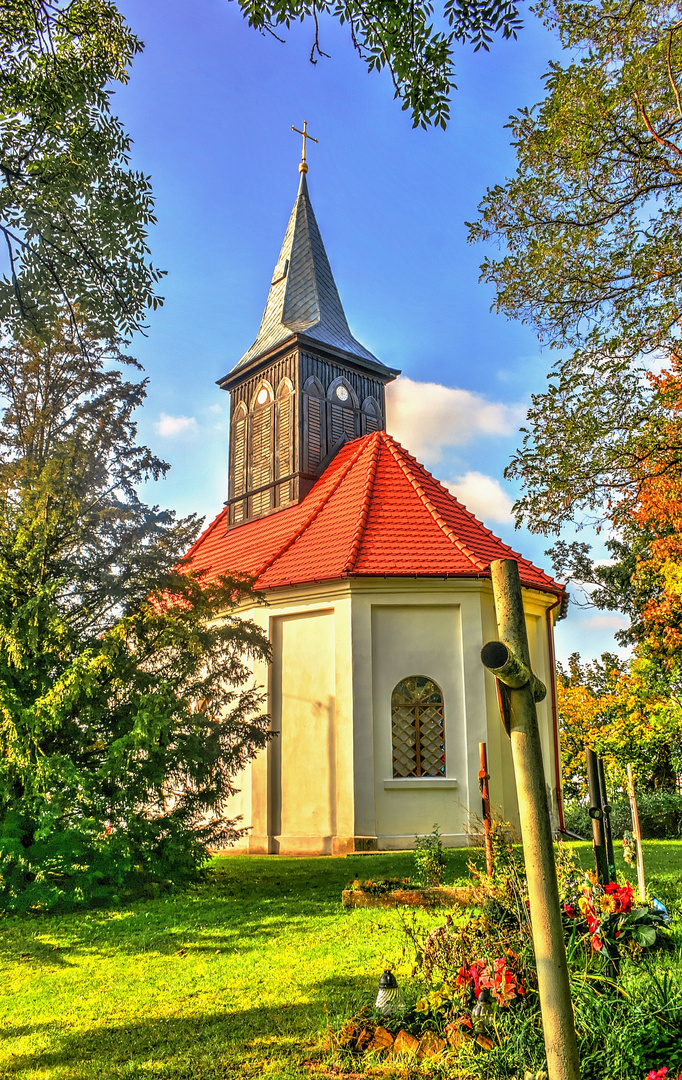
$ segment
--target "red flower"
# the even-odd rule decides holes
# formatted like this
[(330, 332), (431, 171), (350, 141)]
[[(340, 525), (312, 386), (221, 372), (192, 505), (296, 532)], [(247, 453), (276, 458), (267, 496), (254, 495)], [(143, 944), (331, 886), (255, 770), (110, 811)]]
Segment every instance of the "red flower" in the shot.
[(478, 961), (467, 968), (463, 966), (460, 968), (456, 980), (456, 985), (463, 987), (473, 982), (474, 992), (477, 997), (480, 991), (480, 984), (479, 965), (483, 966), (483, 961)]
[[(616, 882), (611, 882), (606, 885), (604, 889), (605, 893), (614, 896), (616, 913), (628, 914), (632, 909), (633, 897), (633, 887), (628, 883), (620, 887)], [(665, 1080), (665, 1076), (660, 1079)]]
[(576, 917), (576, 911), (571, 905), (564, 901), (563, 907), (566, 914), (570, 919)]
[(586, 914), (589, 932), (595, 935), (598, 930), (600, 925), (599, 921), (589, 910)]

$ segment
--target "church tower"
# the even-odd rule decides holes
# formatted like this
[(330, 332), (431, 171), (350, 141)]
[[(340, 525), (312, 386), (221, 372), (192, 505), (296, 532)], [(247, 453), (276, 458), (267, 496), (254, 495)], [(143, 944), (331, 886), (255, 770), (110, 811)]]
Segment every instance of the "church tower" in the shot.
[(229, 527), (268, 515), (302, 501), (344, 442), (385, 427), (385, 385), (400, 373), (384, 365), (353, 337), (347, 323), (309, 197), (306, 176), (305, 144), (308, 137), (304, 123), (304, 146), (299, 189), (275, 269), (257, 338), (232, 371), (217, 383), (230, 394), (229, 496), (227, 502)]
[[(300, 186), (275, 269), (257, 340), (219, 385), (231, 393), (229, 499), (189, 551), (186, 564), (210, 582), (229, 574), (247, 574), (268, 604), (245, 597), (239, 614), (260, 626), (272, 642), (272, 660), (254, 663), (254, 685), (265, 687), (274, 737), (245, 768), (224, 812), (245, 824), (239, 848), (253, 854), (311, 855), (407, 849), (438, 820), (446, 846), (469, 844), (471, 820), (480, 809), (480, 742), (487, 744), (492, 799), (506, 821), (519, 823), (511, 746), (500, 720), (496, 681), (480, 662), (481, 647), (497, 634), (490, 565), (495, 559), (515, 559), (522, 583), (532, 669), (547, 686), (553, 687), (553, 626), (568, 601), (566, 589), (494, 535), (385, 430), (385, 385), (399, 373), (385, 366), (351, 335), (306, 189), (305, 127)], [(545, 779), (557, 824), (562, 825), (560, 752), (554, 691), (538, 704)]]

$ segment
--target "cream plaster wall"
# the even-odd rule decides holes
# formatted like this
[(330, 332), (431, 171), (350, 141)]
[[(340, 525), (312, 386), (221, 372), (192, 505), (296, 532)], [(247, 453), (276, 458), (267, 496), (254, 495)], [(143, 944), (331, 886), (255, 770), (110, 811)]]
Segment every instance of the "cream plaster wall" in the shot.
[[(494, 681), (479, 660), (482, 644), (497, 636), (491, 585), (486, 579), (444, 580), (375, 579), (304, 586), (271, 593), (268, 605), (245, 613), (267, 629), (273, 644), (273, 664), (254, 670), (255, 684), (266, 686), (275, 737), (237, 781), (242, 790), (230, 803), (228, 814), (242, 814), (250, 837), (235, 850), (282, 854), (342, 853), (363, 848), (396, 849), (414, 846), (415, 833), (427, 833), (437, 821), (448, 845), (467, 844), (473, 816), (480, 814), (478, 742), (487, 741), (493, 806), (508, 820), (519, 826), (510, 744), (500, 720)], [(410, 673), (433, 677), (444, 692), (446, 732), (446, 777), (397, 780), (392, 777), (390, 697), (395, 684)], [(524, 590), (532, 664), (539, 677), (547, 684), (549, 667), (545, 612), (552, 598)], [(550, 696), (538, 709), (546, 777), (552, 802), (555, 798), (554, 759)]]
[[(233, 849), (252, 853), (313, 854), (345, 853), (353, 848), (354, 824), (353, 776), (353, 730), (350, 604), (348, 587), (342, 584), (340, 588), (334, 586), (284, 590), (271, 597), (268, 607), (249, 612), (267, 629), (273, 648), (273, 663), (260, 673), (267, 688), (273, 736), (267, 748), (257, 756), (238, 783), (250, 793), (249, 838)], [(246, 794), (241, 795), (242, 803), (246, 808)]]
[[(436, 821), (447, 844), (464, 843), (466, 830), (467, 772), (466, 735), (467, 731), (462, 648), (461, 607), (456, 604), (403, 603), (372, 605), (371, 622), (372, 643), (375, 816), (378, 846), (383, 849), (412, 847), (416, 834), (428, 833)], [(444, 698), (446, 778), (394, 778), (392, 770), (391, 697), (395, 685), (406, 676), (418, 674), (431, 678), (440, 686)]]
[(336, 832), (336, 698), (334, 610), (277, 617), (273, 619), (273, 661), (271, 677), (271, 709), (273, 730), (278, 734), (272, 745), (271, 797), (273, 802), (271, 832), (277, 838), (280, 852), (295, 847), (305, 847), (311, 842), (331, 851), (331, 838)]

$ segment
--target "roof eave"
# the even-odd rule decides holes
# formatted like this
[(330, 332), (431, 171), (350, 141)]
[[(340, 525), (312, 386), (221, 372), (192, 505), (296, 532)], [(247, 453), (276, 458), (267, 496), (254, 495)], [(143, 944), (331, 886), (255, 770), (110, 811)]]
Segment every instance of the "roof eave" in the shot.
[[(386, 571), (382, 572), (342, 571), (332, 576), (312, 577), (297, 580), (284, 581), (269, 585), (258, 585), (259, 589), (266, 591), (336, 581), (355, 579), (389, 579), (401, 578), (407, 580), (429, 579), (434, 580), (491, 580), (490, 569), (480, 571), (420, 572)], [(561, 601), (560, 618), (568, 601), (568, 595), (564, 586), (558, 585), (551, 586), (529, 581), (521, 578), (521, 587), (556, 597)]]
[(266, 366), (293, 347), (309, 347), (328, 355), (334, 359), (341, 359), (347, 364), (364, 372), (370, 371), (385, 383), (392, 381), (401, 374), (401, 370), (391, 368), (378, 361), (372, 361), (323, 342), (319, 342), (312, 336), (297, 332), (292, 334), (287, 339), (240, 367), (233, 368), (230, 372), (216, 382), (221, 389), (230, 390), (236, 383), (241, 382), (245, 374), (254, 374), (262, 367)]

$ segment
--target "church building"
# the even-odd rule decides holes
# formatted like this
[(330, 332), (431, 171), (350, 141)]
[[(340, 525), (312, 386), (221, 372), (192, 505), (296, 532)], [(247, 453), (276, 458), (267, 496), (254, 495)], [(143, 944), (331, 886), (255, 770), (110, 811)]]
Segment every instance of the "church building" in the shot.
[(480, 741), (487, 742), (492, 804), (498, 814), (516, 824), (518, 815), (509, 741), (501, 723), (495, 681), (479, 660), (482, 644), (497, 637), (490, 573), (491, 560), (514, 557), (519, 563), (533, 669), (550, 690), (538, 709), (549, 802), (557, 824), (561, 796), (553, 655), (553, 626), (567, 602), (565, 588), (499, 540), (386, 431), (385, 385), (398, 376), (352, 336), (335, 284), (308, 193), (304, 155), (299, 189), (270, 285), (266, 307), (255, 342), (218, 385), (230, 394), (229, 495), (224, 508), (189, 552), (192, 566), (216, 574), (232, 571), (252, 574), (267, 603), (242, 612), (265, 628), (273, 646), (272, 664), (255, 667), (255, 683), (265, 688), (275, 736), (244, 772), (226, 813), (241, 816), (249, 831), (238, 850), (256, 854), (345, 854), (355, 851), (405, 849), (438, 823), (446, 846), (466, 845), (481, 807), (478, 779)]

